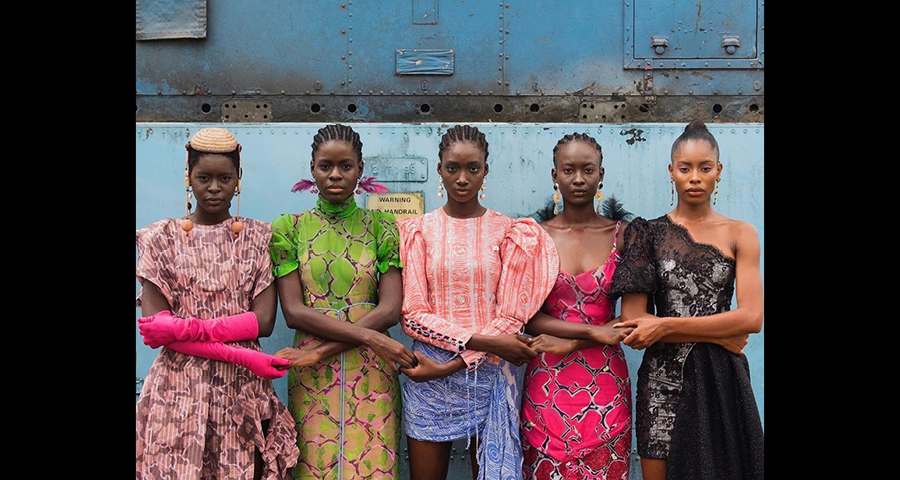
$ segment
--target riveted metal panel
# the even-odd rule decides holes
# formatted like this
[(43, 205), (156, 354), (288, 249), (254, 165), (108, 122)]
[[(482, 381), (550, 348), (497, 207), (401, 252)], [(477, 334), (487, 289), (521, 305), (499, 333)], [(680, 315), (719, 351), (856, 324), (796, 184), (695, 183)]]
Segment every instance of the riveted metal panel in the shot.
[(665, 0), (623, 0), (625, 5), (625, 25), (624, 60), (626, 69), (730, 69), (763, 68), (764, 30), (763, 0), (737, 2), (724, 0), (710, 0), (694, 3)]

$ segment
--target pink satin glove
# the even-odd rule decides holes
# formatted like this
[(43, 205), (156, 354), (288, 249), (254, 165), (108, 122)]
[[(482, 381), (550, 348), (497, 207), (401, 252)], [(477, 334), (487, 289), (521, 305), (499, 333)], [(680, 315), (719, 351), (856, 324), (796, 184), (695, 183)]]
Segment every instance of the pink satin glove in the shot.
[[(256, 375), (270, 380), (280, 378), (288, 371), (291, 361), (247, 348), (216, 342), (186, 341), (176, 341), (165, 346), (178, 352), (195, 356), (232, 363), (246, 367)], [(279, 366), (284, 368), (278, 370)]]
[(251, 311), (229, 316), (223, 316), (208, 320), (202, 320), (195, 318), (181, 318), (172, 316), (170, 310), (163, 310), (152, 316), (139, 318), (139, 328), (144, 343), (152, 348), (157, 348), (175, 341), (191, 341), (228, 342), (257, 339), (259, 332), (259, 327), (256, 315)]

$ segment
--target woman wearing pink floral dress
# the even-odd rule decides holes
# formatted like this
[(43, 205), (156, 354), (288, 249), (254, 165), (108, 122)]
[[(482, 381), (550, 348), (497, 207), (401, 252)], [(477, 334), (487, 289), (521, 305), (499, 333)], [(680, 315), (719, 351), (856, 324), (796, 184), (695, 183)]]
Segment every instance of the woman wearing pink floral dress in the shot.
[[(523, 471), (526, 479), (627, 479), (631, 434), (631, 391), (626, 362), (619, 342), (627, 333), (612, 328), (616, 301), (608, 299), (611, 280), (619, 260), (618, 246), (624, 213), (614, 200), (607, 217), (593, 210), (593, 198), (597, 198), (599, 211), (603, 176), (601, 147), (589, 135), (565, 135), (554, 149), (553, 187), (562, 194), (564, 209), (560, 215), (550, 215), (547, 208), (541, 218), (541, 224), (554, 240), (560, 255), (560, 270), (552, 290), (539, 313), (526, 326), (526, 332), (535, 336), (531, 347), (542, 353), (531, 361), (526, 369), (522, 407)], [(554, 204), (559, 201), (559, 194), (554, 194)]]

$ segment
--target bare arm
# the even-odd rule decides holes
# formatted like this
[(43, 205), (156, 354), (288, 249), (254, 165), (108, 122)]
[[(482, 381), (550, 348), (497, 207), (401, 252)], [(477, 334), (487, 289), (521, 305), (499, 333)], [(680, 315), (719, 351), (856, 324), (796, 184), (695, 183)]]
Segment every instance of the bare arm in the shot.
[[(397, 323), (400, 315), (402, 303), (402, 283), (400, 271), (394, 267), (390, 267), (379, 279), (379, 301), (377, 306), (358, 320), (355, 325), (379, 332), (384, 332)], [(316, 347), (318, 354), (325, 358), (353, 348), (360, 343), (328, 341)]]
[[(279, 351), (276, 356), (292, 359), (294, 366), (309, 366), (323, 359), (363, 344), (368, 346), (394, 370), (396, 362), (402, 366), (413, 367), (416, 363), (415, 355), (397, 341), (381, 333), (398, 322), (402, 301), (402, 281), (400, 272), (396, 267), (391, 267), (379, 277), (379, 301), (375, 308), (364, 315), (356, 323), (345, 322), (320, 314), (331, 322), (323, 330), (333, 327), (329, 332), (350, 332), (351, 336), (342, 341), (333, 339), (307, 351), (289, 348)], [(288, 315), (285, 306), (285, 299), (281, 298), (287, 324), (291, 327), (291, 322), (287, 322)], [(328, 337), (315, 331), (305, 330), (318, 336)], [(304, 309), (319, 313), (303, 305)], [(286, 278), (296, 273), (295, 272), (281, 278)], [(342, 325), (330, 325), (337, 322)], [(350, 329), (341, 327), (349, 325)], [(315, 317), (311, 320), (315, 323)]]
[(171, 307), (163, 294), (155, 284), (148, 280), (142, 281), (141, 301), (142, 317), (149, 317), (163, 310), (171, 310)]
[[(377, 328), (386, 329), (397, 321), (397, 316), (394, 316), (390, 324), (389, 313), (385, 307), (369, 321), (361, 323), (363, 319), (354, 324), (333, 318), (304, 305), (302, 298), (302, 289), (298, 270), (295, 270), (276, 280), (282, 309), (288, 328), (304, 331), (323, 338), (340, 342), (356, 345), (368, 343), (370, 335), (379, 333), (369, 329), (366, 325), (377, 324)], [(365, 317), (367, 317), (379, 307), (377, 307)]]
[(259, 326), (259, 338), (270, 336), (274, 329), (276, 314), (276, 308), (277, 296), (275, 284), (270, 284), (252, 300), (250, 309), (256, 316)]

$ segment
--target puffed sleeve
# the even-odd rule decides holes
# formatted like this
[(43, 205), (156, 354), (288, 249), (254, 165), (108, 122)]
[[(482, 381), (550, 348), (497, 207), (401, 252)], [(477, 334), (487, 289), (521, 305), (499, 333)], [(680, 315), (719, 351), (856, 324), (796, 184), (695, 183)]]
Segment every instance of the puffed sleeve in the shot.
[[(495, 316), (477, 333), (492, 336), (504, 334), (522, 334), (525, 325), (538, 311), (554, 285), (559, 271), (559, 257), (554, 241), (532, 218), (515, 219), (510, 225), (500, 246), (501, 270), (497, 293), (497, 303)], [(469, 350), (460, 354), (469, 366), (475, 365), (486, 359), (494, 363), (500, 362), (498, 357), (481, 352)]]
[(386, 212), (372, 211), (375, 216), (376, 254), (376, 267), (380, 273), (384, 273), (392, 266), (401, 269), (403, 265), (400, 256), (400, 240), (399, 233), (395, 216), (391, 213)]
[(144, 282), (149, 281), (157, 286), (171, 307), (173, 303), (173, 290), (176, 286), (176, 277), (174, 273), (174, 266), (175, 248), (173, 235), (178, 233), (169, 225), (174, 221), (168, 220), (162, 220), (136, 230), (136, 242), (138, 250), (138, 259), (136, 267), (136, 276), (142, 287), (136, 299), (136, 306), (141, 308), (141, 297)]
[(275, 278), (280, 278), (295, 270), (299, 267), (299, 260), (301, 253), (301, 249), (306, 249), (307, 242), (298, 242), (297, 228), (298, 216), (290, 214), (282, 214), (272, 222), (271, 240), (269, 248), (269, 253), (273, 266), (273, 273)]
[(427, 255), (426, 243), (421, 226), (423, 217), (400, 219), (397, 223), (400, 236), (400, 257), (402, 264), (403, 297), (401, 319), (402, 329), (404, 333), (412, 338), (452, 352), (460, 352), (465, 350), (465, 345), (475, 332), (471, 329), (460, 327), (434, 314), (434, 309), (429, 301), (426, 268)]
[(615, 299), (627, 293), (647, 293), (652, 295), (656, 290), (656, 270), (652, 244), (651, 226), (645, 219), (638, 217), (633, 220), (625, 230), (623, 238), (625, 243), (622, 258), (615, 270), (611, 283), (610, 298)]

